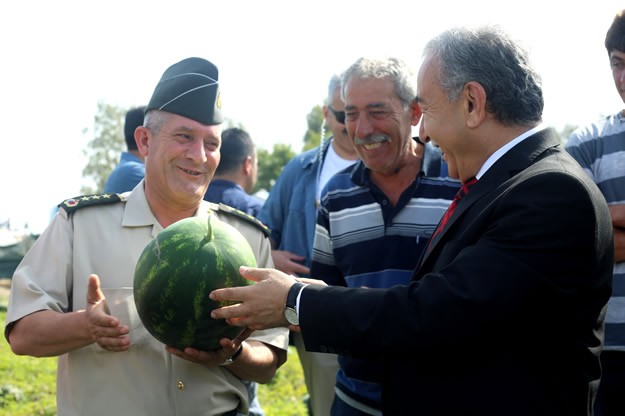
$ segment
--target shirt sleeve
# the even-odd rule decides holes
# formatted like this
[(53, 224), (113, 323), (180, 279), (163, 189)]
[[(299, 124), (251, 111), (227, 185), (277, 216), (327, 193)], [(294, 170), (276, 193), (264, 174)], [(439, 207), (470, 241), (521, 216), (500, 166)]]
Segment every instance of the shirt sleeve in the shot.
[(71, 291), (73, 277), (72, 268), (72, 228), (71, 223), (62, 209), (54, 218), (49, 226), (36, 240), (14, 272), (6, 320), (5, 338), (14, 323), (25, 316), (41, 310), (52, 310), (58, 312), (66, 312), (72, 309), (71, 301), (68, 295)]

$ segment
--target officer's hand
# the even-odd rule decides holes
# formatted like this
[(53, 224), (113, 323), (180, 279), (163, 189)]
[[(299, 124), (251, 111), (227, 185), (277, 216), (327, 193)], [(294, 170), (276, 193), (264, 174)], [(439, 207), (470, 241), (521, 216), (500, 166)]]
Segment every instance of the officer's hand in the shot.
[(252, 331), (246, 328), (242, 333), (232, 340), (223, 337), (220, 341), (221, 349), (213, 351), (203, 351), (188, 347), (183, 350), (180, 350), (170, 346), (166, 347), (167, 352), (183, 359), (209, 367), (215, 366), (223, 364), (226, 360), (234, 355), (238, 351), (244, 340), (248, 338)]
[(100, 287), (99, 277), (93, 273), (89, 278), (87, 297), (87, 306), (85, 311), (87, 319), (88, 329), (92, 339), (102, 348), (112, 352), (126, 351), (130, 346), (129, 328), (125, 325), (120, 325), (119, 319), (110, 315), (109, 308), (104, 295)]

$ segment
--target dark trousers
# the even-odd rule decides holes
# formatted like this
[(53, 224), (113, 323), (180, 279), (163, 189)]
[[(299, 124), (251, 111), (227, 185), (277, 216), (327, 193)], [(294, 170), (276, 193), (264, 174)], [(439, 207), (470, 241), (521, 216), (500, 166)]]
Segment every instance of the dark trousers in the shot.
[(625, 352), (621, 351), (602, 351), (600, 358), (602, 369), (602, 375), (595, 403), (594, 412), (595, 416), (625, 416)]

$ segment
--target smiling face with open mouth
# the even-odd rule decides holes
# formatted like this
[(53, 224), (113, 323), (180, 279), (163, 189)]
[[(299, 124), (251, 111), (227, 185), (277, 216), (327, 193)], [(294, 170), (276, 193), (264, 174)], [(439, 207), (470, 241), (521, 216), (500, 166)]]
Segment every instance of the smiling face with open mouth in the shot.
[(346, 127), (349, 135), (352, 139), (360, 157), (368, 168), (374, 171), (391, 172), (395, 170), (402, 161), (407, 150), (407, 144), (411, 138), (411, 131), (413, 116), (411, 109), (404, 106), (395, 91), (395, 84), (391, 78), (365, 78), (351, 78), (345, 86), (345, 99)]
[(205, 125), (185, 117), (168, 113), (161, 113), (162, 118), (158, 128), (141, 127), (145, 129), (146, 183), (152, 193), (159, 195), (159, 199), (175, 201), (179, 201), (183, 204), (194, 205), (201, 201), (220, 161), (221, 131), (221, 125)]

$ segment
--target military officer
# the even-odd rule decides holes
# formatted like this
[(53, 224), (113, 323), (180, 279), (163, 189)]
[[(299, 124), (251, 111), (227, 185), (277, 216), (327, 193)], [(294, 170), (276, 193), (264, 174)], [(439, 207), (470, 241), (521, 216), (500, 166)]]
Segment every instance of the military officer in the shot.
[(266, 383), (285, 360), (288, 341), (287, 329), (247, 332), (233, 340), (223, 339), (218, 351), (178, 350), (165, 346), (149, 335), (139, 320), (132, 295), (135, 264), (144, 247), (165, 227), (185, 217), (212, 215), (236, 228), (247, 238), (261, 267), (272, 267), (270, 244), (261, 224), (230, 209), (203, 201), (203, 197), (220, 159), (222, 116), (217, 66), (202, 58), (188, 58), (174, 64), (165, 71), (150, 100), (142, 127), (137, 128), (135, 136), (146, 165), (145, 178), (130, 193), (84, 196), (63, 201), (57, 215), (26, 255), (14, 274), (5, 330), (5, 335), (15, 355), (58, 356), (57, 395), (58, 413), (64, 415), (123, 414), (132, 415), (231, 415), (248, 412), (248, 396), (241, 379)]

